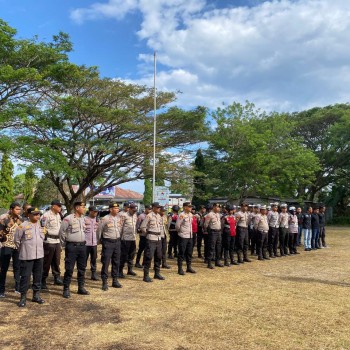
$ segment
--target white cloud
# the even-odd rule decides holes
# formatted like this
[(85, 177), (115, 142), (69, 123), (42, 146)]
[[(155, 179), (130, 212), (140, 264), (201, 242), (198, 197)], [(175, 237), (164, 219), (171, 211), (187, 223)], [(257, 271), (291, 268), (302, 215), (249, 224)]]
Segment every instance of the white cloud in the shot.
[[(159, 88), (169, 90), (179, 90), (183, 92), (179, 97), (179, 103), (187, 107), (202, 104), (214, 108), (222, 102), (229, 102), (250, 100), (262, 108), (280, 110), (294, 110), (312, 106), (349, 101), (350, 49), (347, 44), (350, 33), (350, 2), (346, 0), (295, 0), (267, 1), (251, 7), (221, 8), (211, 8), (205, 0), (153, 0), (151, 4), (148, 0), (111, 0), (104, 3), (96, 3), (87, 9), (77, 9), (72, 12), (72, 18), (79, 22), (90, 19), (109, 17), (121, 20), (125, 15), (134, 11), (140, 11), (143, 19), (138, 34), (139, 39), (146, 41), (149, 48), (158, 52), (158, 61), (163, 65), (158, 77)], [(143, 53), (138, 57), (144, 65), (140, 82), (152, 85), (151, 70), (153, 66), (153, 57)], [(149, 69), (148, 73), (144, 70), (145, 66)]]

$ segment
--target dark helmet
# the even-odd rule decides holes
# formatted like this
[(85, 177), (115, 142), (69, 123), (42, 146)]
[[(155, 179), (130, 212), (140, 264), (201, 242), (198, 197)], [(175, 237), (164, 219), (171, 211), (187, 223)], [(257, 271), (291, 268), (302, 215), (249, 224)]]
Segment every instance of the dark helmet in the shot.
[(173, 205), (175, 206), (172, 206), (172, 210), (177, 212), (181, 209), (180, 208), (178, 205)]
[(196, 208), (193, 204), (191, 210), (196, 210)]
[(226, 204), (224, 208), (228, 211), (232, 210), (232, 206), (230, 204)]

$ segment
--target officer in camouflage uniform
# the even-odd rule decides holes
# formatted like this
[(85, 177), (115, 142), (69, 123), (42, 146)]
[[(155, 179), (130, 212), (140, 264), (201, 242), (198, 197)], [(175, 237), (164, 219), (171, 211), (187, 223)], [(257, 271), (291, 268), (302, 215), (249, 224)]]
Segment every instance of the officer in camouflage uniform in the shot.
[(46, 230), (40, 223), (40, 211), (36, 208), (29, 208), (28, 211), (29, 216), (27, 221), (26, 221), (17, 228), (14, 237), (14, 242), (19, 252), (20, 268), (20, 288), (21, 298), (18, 304), (19, 307), (26, 307), (26, 295), (29, 288), (30, 278), (33, 274), (33, 296), (32, 301), (42, 305), (44, 301), (40, 296), (42, 272), (43, 270), (44, 246), (43, 248)]
[(62, 221), (59, 233), (61, 244), (65, 249), (65, 272), (63, 282), (63, 298), (70, 298), (70, 286), (75, 264), (77, 264), (78, 274), (77, 278), (78, 280), (78, 294), (87, 295), (90, 293), (84, 287), (85, 282), (86, 258), (85, 224), (84, 220), (85, 208), (85, 203), (80, 201), (74, 202), (74, 213), (67, 216)]

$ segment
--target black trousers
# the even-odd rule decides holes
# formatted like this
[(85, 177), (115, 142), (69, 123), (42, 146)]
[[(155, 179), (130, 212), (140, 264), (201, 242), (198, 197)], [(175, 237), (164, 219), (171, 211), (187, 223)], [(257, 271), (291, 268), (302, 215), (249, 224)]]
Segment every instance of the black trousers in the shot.
[(237, 226), (236, 241), (236, 245), (237, 253), (241, 253), (242, 252), (246, 254), (246, 253), (248, 250), (249, 245), (248, 236), (248, 228)]
[(202, 244), (203, 240), (204, 240), (202, 231), (200, 229), (197, 233), (197, 251), (199, 256), (203, 254), (201, 252)]
[(43, 258), (39, 259), (29, 260), (20, 260), (20, 290), (21, 294), (27, 293), (29, 287), (31, 275), (33, 275), (33, 281), (32, 288), (35, 293), (41, 290), (41, 280), (43, 272)]
[(279, 228), (270, 227), (269, 229), (268, 238), (268, 247), (269, 255), (277, 255), (277, 251), (279, 234)]
[(168, 254), (171, 255), (174, 250), (174, 255), (177, 255), (178, 251), (178, 235), (177, 231), (170, 231), (170, 236), (168, 248)]
[(257, 243), (258, 239), (258, 235), (257, 230), (253, 229), (255, 228), (250, 228), (250, 246), (251, 252), (253, 255), (256, 251), (257, 253), (258, 245)]
[(122, 240), (121, 243), (121, 249), (120, 266), (120, 270), (124, 270), (123, 269), (126, 263), (129, 270), (133, 267), (133, 261), (135, 257), (136, 249), (136, 241), (132, 240)]
[(144, 266), (145, 270), (149, 270), (151, 266), (152, 260), (154, 257), (154, 268), (155, 272), (159, 272), (160, 271), (160, 267), (162, 255), (162, 244), (161, 240), (154, 241), (152, 240), (147, 239), (145, 252), (144, 257)]
[(110, 263), (112, 263), (111, 275), (113, 279), (117, 278), (119, 271), (120, 264), (121, 248), (121, 242), (119, 238), (115, 240), (108, 239), (102, 238), (102, 245), (101, 264), (102, 262), (101, 276), (102, 280), (108, 280), (108, 272)]
[(210, 246), (209, 250), (209, 254), (208, 258), (210, 262), (214, 257), (217, 262), (220, 261), (221, 251), (222, 237), (221, 230), (209, 230), (209, 246)]
[(324, 247), (328, 246), (326, 244), (325, 238), (326, 236), (326, 233), (325, 226), (320, 226), (319, 239), (319, 245), (320, 247), (322, 243), (323, 248)]
[(90, 256), (90, 266), (91, 272), (96, 272), (97, 258), (97, 246), (86, 246), (86, 267), (89, 258)]
[(139, 263), (141, 258), (142, 253), (143, 253), (146, 247), (147, 240), (146, 236), (140, 236), (138, 252), (137, 251), (136, 263)]
[(222, 243), (224, 251), (224, 259), (226, 260), (230, 258), (232, 260), (234, 260), (235, 242), (236, 236), (231, 236), (230, 232), (224, 231), (222, 235)]
[(298, 236), (298, 232), (293, 233), (289, 232), (289, 241), (288, 243), (290, 252), (294, 253), (297, 252)]
[(192, 256), (193, 254), (194, 247), (198, 246), (197, 245), (197, 236), (198, 236), (197, 232), (193, 232), (192, 235), (193, 233), (192, 242)]
[(65, 253), (65, 270), (63, 282), (65, 288), (69, 288), (75, 265), (76, 263), (77, 265), (78, 272), (77, 277), (78, 281), (78, 285), (83, 285), (85, 281), (86, 259), (86, 249), (85, 244), (81, 244), (66, 242)]
[(166, 236), (161, 238), (162, 248), (162, 264), (166, 264), (167, 254), (167, 238)]
[(187, 267), (191, 266), (192, 259), (193, 245), (193, 238), (186, 238), (178, 237), (178, 249), (179, 247), (178, 256), (178, 266), (182, 266), (183, 261), (186, 261)]
[(280, 227), (279, 230), (279, 235), (280, 249), (280, 253), (281, 255), (286, 254), (288, 254), (288, 243), (289, 239), (288, 232), (288, 228), (284, 228)]
[(52, 272), (53, 276), (60, 276), (61, 271), (60, 270), (61, 248), (61, 244), (59, 243), (53, 243), (55, 244), (48, 243), (44, 243), (44, 250), (43, 271), (43, 278), (47, 278), (49, 274), (50, 268), (51, 267)]
[(4, 293), (5, 291), (6, 278), (11, 259), (12, 258), (14, 278), (15, 280), (15, 290), (19, 290), (20, 278), (20, 267), (19, 254), (18, 250), (13, 248), (7, 247), (2, 247), (0, 250), (1, 269), (0, 276), (0, 293)]
[(258, 231), (256, 231), (255, 234), (256, 234), (257, 242), (257, 252), (259, 259), (267, 257), (268, 236), (268, 232)]
[(209, 234), (207, 233), (208, 234), (203, 234), (204, 250), (204, 257), (205, 259), (209, 259), (210, 251), (210, 245)]

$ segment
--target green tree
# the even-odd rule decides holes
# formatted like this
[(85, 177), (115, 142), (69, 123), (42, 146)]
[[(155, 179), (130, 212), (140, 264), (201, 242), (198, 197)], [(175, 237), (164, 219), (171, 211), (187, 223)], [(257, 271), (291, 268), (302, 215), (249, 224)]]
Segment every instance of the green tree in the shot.
[(25, 202), (26, 202), (30, 203), (32, 201), (37, 181), (37, 178), (34, 171), (33, 166), (30, 166), (26, 168), (25, 179), (23, 186), (23, 193)]
[(33, 198), (31, 202), (32, 206), (40, 207), (44, 205), (49, 205), (52, 200), (54, 199), (58, 199), (62, 201), (63, 199), (62, 197), (55, 186), (50, 179), (44, 176), (37, 181), (37, 182)]
[(201, 149), (198, 149), (196, 153), (196, 157), (194, 163), (194, 169), (195, 173), (193, 183), (193, 197), (192, 201), (195, 206), (198, 206), (205, 203), (207, 199), (207, 193), (205, 183), (205, 177), (206, 173), (204, 157)]
[(4, 208), (8, 208), (14, 198), (14, 187), (13, 172), (14, 168), (11, 159), (6, 151), (2, 156), (0, 175), (0, 207)]
[(146, 178), (145, 180), (144, 178), (144, 185), (145, 189), (144, 190), (144, 194), (143, 203), (146, 205), (148, 205), (152, 203), (153, 201), (153, 190), (152, 181), (150, 178)]
[(22, 174), (17, 174), (14, 178), (14, 194), (16, 195), (23, 194), (23, 191), (25, 179), (25, 175), (24, 173)]

